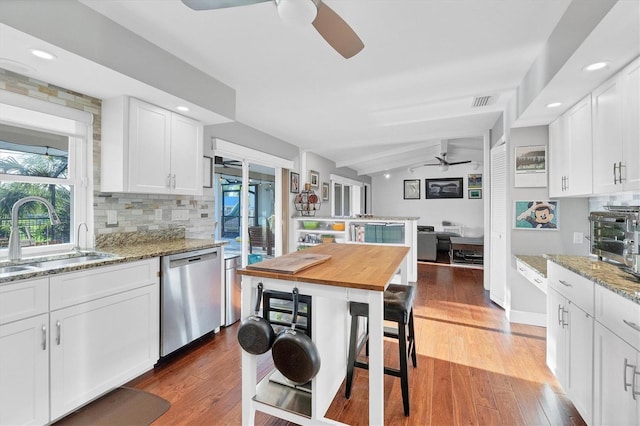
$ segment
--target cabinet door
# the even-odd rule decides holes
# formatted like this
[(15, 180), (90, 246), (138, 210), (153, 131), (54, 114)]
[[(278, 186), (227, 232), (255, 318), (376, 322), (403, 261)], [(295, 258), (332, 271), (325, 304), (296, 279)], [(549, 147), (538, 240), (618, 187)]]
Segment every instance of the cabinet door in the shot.
[(623, 181), (623, 186), (625, 191), (636, 190), (640, 190), (640, 83), (640, 59), (637, 59), (622, 71), (623, 103), (623, 156), (622, 160), (625, 167), (622, 171)]
[[(633, 398), (631, 385), (633, 381), (634, 366), (640, 372), (640, 355), (636, 350), (599, 323), (595, 322), (594, 367), (594, 410), (593, 425), (637, 425), (640, 420), (640, 396)], [(640, 393), (640, 386), (636, 377), (636, 386)]]
[(170, 145), (171, 119), (172, 113), (163, 109), (132, 98), (130, 102), (129, 121), (129, 155), (128, 159), (129, 183), (128, 187), (130, 192), (155, 193), (170, 193), (170, 158), (171, 154)]
[(567, 345), (566, 328), (568, 325), (568, 313), (566, 299), (557, 292), (551, 288), (548, 288), (547, 295), (547, 325), (546, 329), (547, 337), (546, 360), (548, 366), (562, 387), (566, 390), (567, 378), (567, 371), (566, 367), (567, 359)]
[(202, 125), (195, 121), (185, 117), (176, 114), (172, 114), (171, 127), (171, 193), (190, 195), (201, 195), (203, 182), (202, 159), (203, 146), (202, 133)]
[(50, 316), (51, 332), (51, 419), (55, 420), (81, 405), (97, 397), (108, 390), (121, 385), (152, 368), (158, 358), (159, 348), (159, 308), (158, 285), (152, 285), (51, 312)]
[(567, 159), (569, 158), (568, 149), (569, 145), (567, 127), (565, 117), (563, 115), (549, 125), (549, 197), (558, 197), (563, 195), (565, 184), (565, 177), (568, 173), (567, 169), (568, 165)]
[(48, 325), (48, 314), (43, 314), (38, 316), (0, 326), (0, 425), (40, 425), (49, 423), (49, 358)]
[(565, 390), (587, 424), (591, 424), (593, 404), (593, 386), (592, 382), (593, 374), (593, 317), (586, 313), (573, 303), (569, 302), (567, 307), (568, 313), (568, 349), (567, 380)]
[(567, 123), (570, 145), (568, 157), (564, 158), (566, 167), (570, 168), (568, 176), (565, 180), (565, 194), (573, 196), (580, 195), (590, 195), (592, 192), (592, 141), (591, 118), (591, 96), (589, 95), (569, 110), (567, 114)]
[(593, 144), (593, 192), (597, 194), (620, 191), (621, 187), (618, 182), (618, 172), (614, 169), (622, 159), (622, 110), (620, 77), (616, 76), (606, 82), (592, 93)]

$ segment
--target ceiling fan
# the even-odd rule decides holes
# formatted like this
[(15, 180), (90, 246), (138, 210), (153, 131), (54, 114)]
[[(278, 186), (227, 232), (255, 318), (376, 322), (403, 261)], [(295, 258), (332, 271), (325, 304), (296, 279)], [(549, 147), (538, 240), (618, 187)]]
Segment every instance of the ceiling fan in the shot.
[(248, 5), (270, 1), (274, 1), (281, 19), (288, 23), (301, 24), (311, 23), (330, 46), (347, 59), (357, 54), (364, 48), (364, 44), (355, 32), (343, 19), (321, 0), (181, 0), (185, 5), (196, 11), (216, 9)]
[(447, 171), (449, 166), (471, 163), (473, 160), (457, 161), (447, 161), (446, 156), (447, 156), (448, 140), (441, 140), (441, 152), (440, 156), (435, 156), (439, 163), (427, 163), (416, 166), (409, 168), (409, 172), (413, 172), (416, 167), (429, 166), (439, 166), (441, 171)]

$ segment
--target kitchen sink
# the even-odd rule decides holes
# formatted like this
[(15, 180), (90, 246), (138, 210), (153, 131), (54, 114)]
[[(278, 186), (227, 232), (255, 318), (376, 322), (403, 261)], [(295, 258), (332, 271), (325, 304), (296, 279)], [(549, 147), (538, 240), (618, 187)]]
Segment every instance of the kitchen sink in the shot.
[(35, 266), (29, 265), (9, 265), (11, 266), (0, 267), (0, 276), (8, 275), (16, 273), (24, 273), (26, 272), (39, 270), (40, 268)]
[(56, 259), (45, 260), (34, 263), (28, 264), (39, 268), (44, 269), (48, 269), (67, 266), (92, 261), (109, 259), (114, 257), (113, 255), (96, 253), (97, 254), (87, 254), (78, 256)]

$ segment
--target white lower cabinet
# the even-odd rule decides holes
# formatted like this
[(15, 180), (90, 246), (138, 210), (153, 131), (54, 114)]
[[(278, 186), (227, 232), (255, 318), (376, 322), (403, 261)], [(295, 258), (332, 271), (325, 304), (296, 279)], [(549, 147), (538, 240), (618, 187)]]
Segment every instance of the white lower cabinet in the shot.
[(594, 320), (593, 311), (594, 283), (549, 261), (548, 267), (547, 316), (547, 364), (585, 421), (590, 425), (593, 412), (593, 338)]
[(604, 288), (597, 287), (595, 294), (596, 316), (594, 358), (594, 425), (640, 425), (640, 305)]
[(595, 376), (594, 425), (640, 425), (640, 352), (614, 334), (601, 324), (596, 323), (595, 330)]
[(42, 314), (34, 317), (6, 324), (0, 326), (0, 425), (39, 425), (49, 423), (49, 358), (48, 335), (48, 314)]
[[(152, 368), (159, 358), (159, 259), (153, 259), (101, 267), (52, 276), (44, 279), (25, 281), (0, 286), (0, 425), (47, 424), (60, 418), (112, 389), (125, 383)], [(19, 317), (18, 312), (24, 312), (28, 318)]]

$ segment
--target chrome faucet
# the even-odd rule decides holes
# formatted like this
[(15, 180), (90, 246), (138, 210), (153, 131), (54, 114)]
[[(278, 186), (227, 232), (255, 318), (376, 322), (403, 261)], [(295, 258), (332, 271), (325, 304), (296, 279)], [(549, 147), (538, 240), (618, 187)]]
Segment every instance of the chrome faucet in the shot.
[(18, 225), (18, 213), (21, 206), (27, 202), (36, 201), (42, 203), (47, 207), (51, 224), (56, 225), (62, 223), (50, 202), (41, 197), (35, 196), (27, 196), (15, 202), (12, 208), (11, 213), (12, 224), (11, 229), (8, 248), (8, 257), (10, 261), (16, 261), (21, 259), (21, 250), (20, 237)]
[(86, 223), (85, 222), (81, 222), (78, 226), (76, 236), (75, 235), (76, 240), (76, 244), (74, 248), (74, 249), (76, 252), (80, 252), (81, 251), (80, 242), (80, 230), (82, 226), (84, 226), (85, 232), (88, 233), (88, 227)]

